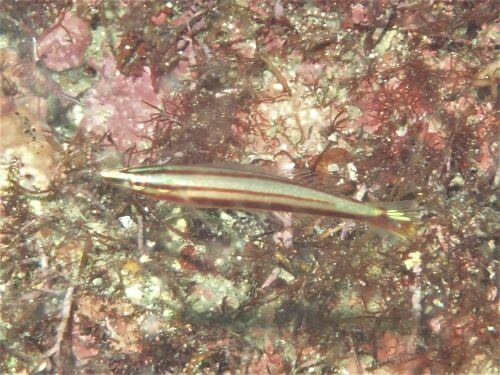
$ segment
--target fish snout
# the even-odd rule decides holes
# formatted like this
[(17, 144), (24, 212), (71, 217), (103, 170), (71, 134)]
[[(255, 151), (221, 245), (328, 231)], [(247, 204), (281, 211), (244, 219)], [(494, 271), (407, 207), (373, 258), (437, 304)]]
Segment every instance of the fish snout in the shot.
[(105, 170), (101, 171), (100, 176), (104, 182), (117, 186), (126, 187), (128, 187), (129, 175), (121, 170)]

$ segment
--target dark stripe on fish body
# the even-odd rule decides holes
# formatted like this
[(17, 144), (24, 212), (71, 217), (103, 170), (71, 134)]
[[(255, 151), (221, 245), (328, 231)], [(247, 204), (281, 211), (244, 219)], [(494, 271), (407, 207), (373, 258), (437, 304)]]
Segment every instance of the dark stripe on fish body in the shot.
[(204, 168), (200, 170), (191, 169), (191, 170), (164, 169), (138, 170), (124, 170), (125, 173), (129, 173), (135, 175), (140, 175), (144, 174), (153, 175), (159, 175), (163, 174), (167, 175), (192, 176), (202, 176), (209, 177), (213, 176), (218, 177), (243, 178), (256, 180), (261, 179), (268, 181), (274, 181), (286, 183), (292, 185), (304, 186), (301, 183), (285, 177), (268, 175), (264, 173), (254, 172), (225, 170), (223, 171), (211, 171), (210, 168)]
[(259, 197), (270, 197), (301, 201), (307, 203), (321, 203), (328, 204), (330, 203), (323, 200), (319, 200), (311, 198), (305, 198), (297, 196), (291, 195), (281, 194), (266, 192), (265, 193), (248, 190), (244, 190), (225, 188), (208, 187), (192, 186), (164, 185), (160, 185), (151, 183), (138, 183), (136, 184), (142, 187), (146, 187), (157, 190), (176, 191), (192, 191), (226, 193), (230, 193), (246, 195), (250, 195)]

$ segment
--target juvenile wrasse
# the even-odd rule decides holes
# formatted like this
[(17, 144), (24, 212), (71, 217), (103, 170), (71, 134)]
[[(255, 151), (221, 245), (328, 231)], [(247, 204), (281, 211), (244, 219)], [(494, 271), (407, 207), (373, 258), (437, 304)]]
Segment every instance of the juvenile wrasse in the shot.
[(189, 206), (208, 208), (277, 211), (356, 220), (391, 233), (404, 240), (414, 236), (415, 210), (413, 203), (407, 201), (391, 203), (363, 203), (344, 197), (334, 195), (288, 178), (257, 171), (226, 167), (185, 165), (163, 165), (161, 166), (146, 166), (104, 171), (100, 173), (104, 181), (150, 197)]

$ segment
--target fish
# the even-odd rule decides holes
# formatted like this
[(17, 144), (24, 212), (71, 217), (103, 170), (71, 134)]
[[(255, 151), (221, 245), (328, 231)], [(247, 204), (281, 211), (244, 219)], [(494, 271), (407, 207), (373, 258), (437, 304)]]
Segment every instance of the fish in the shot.
[(303, 181), (266, 171), (252, 170), (244, 167), (209, 165), (168, 165), (133, 167), (102, 171), (100, 175), (104, 182), (156, 199), (191, 207), (285, 212), (358, 221), (393, 235), (400, 240), (406, 242), (415, 236), (418, 219), (418, 209), (414, 201), (388, 202), (361, 202), (317, 188)]

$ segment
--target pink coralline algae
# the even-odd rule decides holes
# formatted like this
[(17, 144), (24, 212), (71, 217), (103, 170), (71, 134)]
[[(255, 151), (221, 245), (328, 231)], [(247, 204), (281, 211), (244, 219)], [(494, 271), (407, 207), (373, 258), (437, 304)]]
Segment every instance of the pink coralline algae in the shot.
[(38, 51), (38, 55), (47, 68), (56, 71), (61, 71), (79, 66), (83, 61), (85, 52), (91, 41), (90, 27), (87, 22), (68, 13), (67, 13), (59, 24), (55, 24), (50, 32), (43, 36), (39, 42)]
[(360, 88), (368, 92), (360, 98), (355, 104), (363, 113), (354, 121), (349, 126), (350, 128), (355, 129), (362, 127), (365, 132), (372, 134), (376, 132), (382, 124), (379, 119), (379, 114), (385, 109), (384, 107), (385, 103), (375, 93), (368, 91), (372, 89), (370, 82), (365, 81), (360, 84)]
[(367, 8), (361, 4), (357, 4), (351, 7), (351, 20), (353, 24), (366, 24), (368, 21)]
[(88, 93), (84, 101), (86, 107), (82, 121), (82, 126), (89, 131), (99, 134), (108, 131), (119, 149), (124, 150), (129, 149), (148, 133), (150, 125), (146, 122), (156, 110), (151, 106), (160, 106), (160, 96), (155, 93), (151, 83), (151, 74), (149, 69), (145, 68), (141, 76), (134, 78), (125, 76), (117, 71), (115, 60), (109, 56), (101, 63), (91, 63), (99, 74), (99, 81)]

